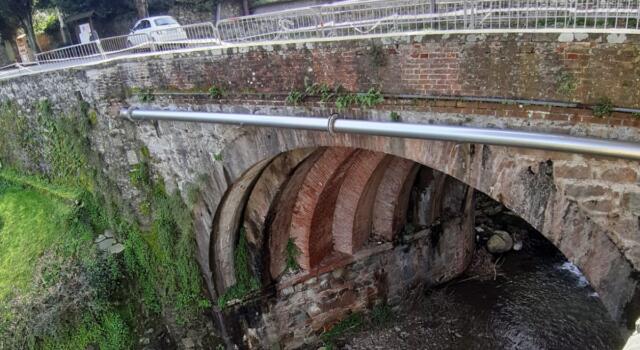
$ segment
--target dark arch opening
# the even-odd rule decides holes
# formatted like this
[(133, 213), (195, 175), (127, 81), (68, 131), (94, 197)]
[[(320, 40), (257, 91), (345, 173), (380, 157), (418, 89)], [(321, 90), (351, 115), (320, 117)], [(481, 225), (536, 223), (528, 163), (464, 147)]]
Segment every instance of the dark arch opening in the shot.
[[(229, 316), (241, 319), (240, 328), (253, 331), (254, 337), (244, 337), (244, 342), (265, 346), (279, 341), (294, 347), (312, 338), (354, 312), (361, 312), (381, 303), (392, 305), (401, 304), (408, 291), (437, 286), (460, 277), (470, 269), (482, 270), (482, 265), (496, 267), (497, 255), (506, 256), (517, 245), (549, 259), (565, 259), (557, 249), (523, 220), (492, 199), (448, 175), (406, 159), (365, 150), (334, 147), (285, 152), (247, 171), (241, 179), (244, 188), (234, 196), (225, 196), (226, 200), (234, 197), (237, 223), (217, 227), (216, 239), (226, 234), (227, 247), (236, 252), (242, 247), (247, 250), (246, 262), (237, 263), (238, 256), (224, 250), (224, 245), (217, 251), (216, 262), (224, 262), (220, 266), (213, 264), (216, 281), (228, 279), (227, 285), (217, 286), (222, 296), (251, 275), (263, 289), (243, 285), (246, 292), (225, 306)], [(490, 230), (486, 222), (478, 224), (478, 203), (501, 208), (500, 212), (525, 229), (514, 236), (508, 230), (517, 232), (501, 221)], [(510, 247), (494, 250), (490, 258), (478, 256), (478, 252), (502, 234), (502, 244)], [(575, 266), (569, 264), (558, 269), (576, 273)], [(619, 338), (607, 330), (606, 338), (614, 342)], [(525, 230), (532, 243), (522, 239)], [(327, 284), (333, 291), (322, 295)], [(245, 265), (249, 271), (237, 271)], [(367, 270), (366, 263), (375, 267)], [(344, 284), (336, 289), (333, 284)]]

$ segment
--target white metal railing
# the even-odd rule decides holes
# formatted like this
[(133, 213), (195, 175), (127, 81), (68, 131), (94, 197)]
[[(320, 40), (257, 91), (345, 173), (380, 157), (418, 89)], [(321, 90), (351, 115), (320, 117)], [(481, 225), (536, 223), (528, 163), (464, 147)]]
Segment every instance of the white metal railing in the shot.
[(617, 31), (623, 30), (638, 31), (640, 22), (640, 1), (636, 0), (424, 0), (420, 1), (402, 0), (354, 1), (269, 14), (243, 17), (222, 21), (217, 25), (223, 42), (243, 42), (306, 39), (427, 31), (539, 30), (552, 31), (574, 30)]
[(101, 51), (97, 41), (92, 41), (92, 42), (64, 47), (49, 51), (36, 54), (36, 62), (43, 64), (48, 63), (52, 63), (66, 61), (83, 61), (98, 57), (101, 57)]
[[(197, 47), (208, 47), (229, 44), (272, 41), (313, 40), (324, 38), (355, 37), (387, 34), (449, 32), (509, 31), (513, 32), (532, 31), (558, 32), (569, 31), (633, 33), (640, 34), (640, 0), (352, 0), (325, 5), (308, 7), (272, 13), (221, 20), (217, 24), (203, 23), (156, 30), (148, 33), (126, 35), (102, 39), (83, 44), (69, 46), (37, 54), (36, 63), (42, 65), (57, 63), (66, 66), (87, 62), (99, 61), (119, 55), (172, 50)], [(9, 74), (0, 67), (0, 78)]]

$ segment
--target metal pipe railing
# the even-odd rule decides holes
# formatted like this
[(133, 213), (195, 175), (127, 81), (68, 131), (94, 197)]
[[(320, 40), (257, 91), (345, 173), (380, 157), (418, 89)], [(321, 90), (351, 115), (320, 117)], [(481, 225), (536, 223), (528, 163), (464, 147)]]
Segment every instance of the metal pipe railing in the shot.
[(398, 122), (384, 122), (330, 118), (275, 116), (229, 113), (171, 111), (129, 109), (120, 110), (120, 117), (135, 121), (151, 120), (158, 121), (195, 122), (233, 125), (296, 129), (337, 133), (357, 134), (377, 136), (446, 141), (483, 144), (513, 147), (518, 147), (630, 159), (640, 161), (640, 144), (602, 139), (554, 134), (518, 131), (514, 130), (406, 123)]

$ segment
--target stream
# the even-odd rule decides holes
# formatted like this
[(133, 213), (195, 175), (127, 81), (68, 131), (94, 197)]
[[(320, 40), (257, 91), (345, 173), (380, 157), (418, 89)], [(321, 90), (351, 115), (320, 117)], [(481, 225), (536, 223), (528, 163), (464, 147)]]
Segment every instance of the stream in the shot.
[(569, 262), (545, 239), (536, 233), (527, 238), (521, 251), (511, 251), (501, 256), (496, 275), (481, 280), (467, 275), (436, 289), (430, 289), (419, 295), (416, 299), (396, 308), (392, 321), (351, 335), (338, 347), (346, 349), (575, 349), (619, 350), (623, 345), (622, 329), (610, 318), (595, 292), (577, 267)]

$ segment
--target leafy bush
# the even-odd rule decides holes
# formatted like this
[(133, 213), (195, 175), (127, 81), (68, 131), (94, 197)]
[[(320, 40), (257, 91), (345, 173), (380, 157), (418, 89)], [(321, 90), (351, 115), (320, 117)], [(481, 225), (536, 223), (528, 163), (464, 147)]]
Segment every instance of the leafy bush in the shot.
[(51, 31), (58, 26), (58, 19), (56, 14), (54, 10), (36, 10), (33, 16), (33, 22), (34, 30), (36, 34), (40, 34)]

